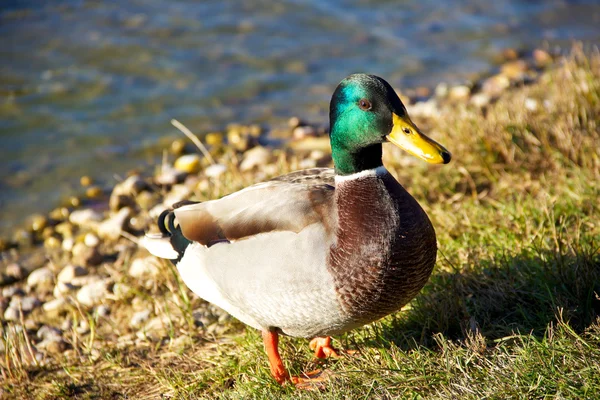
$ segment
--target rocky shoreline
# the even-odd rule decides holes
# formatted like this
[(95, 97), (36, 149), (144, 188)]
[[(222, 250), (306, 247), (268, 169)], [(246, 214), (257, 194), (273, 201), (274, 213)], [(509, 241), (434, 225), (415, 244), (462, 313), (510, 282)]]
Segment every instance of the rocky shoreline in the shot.
[[(185, 139), (177, 139), (164, 151), (164, 162), (153, 171), (132, 174), (108, 190), (93, 184), (93, 177), (81, 177), (83, 196), (70, 198), (68, 204), (56, 208), (49, 213), (30, 216), (28, 227), (16, 230), (13, 237), (0, 240), (0, 313), (2, 317), (0, 352), (9, 363), (2, 368), (5, 378), (18, 377), (20, 370), (75, 357), (96, 361), (101, 354), (99, 346), (114, 346), (118, 348), (164, 346), (177, 350), (198, 339), (187, 335), (182, 327), (193, 327), (203, 332), (197, 336), (218, 335), (236, 327), (227, 314), (193, 296), (181, 285), (173, 268), (151, 256), (137, 245), (138, 237), (154, 229), (157, 216), (172, 204), (185, 199), (205, 200), (222, 196), (256, 182), (298, 169), (332, 165), (326, 127), (307, 124), (292, 116), (286, 129), (266, 130), (257, 125), (232, 124), (223, 132), (210, 132), (202, 138), (209, 155), (204, 154)], [(410, 114), (417, 121), (440, 118), (447, 106), (459, 103), (465, 107), (483, 111), (507, 90), (536, 81), (556, 60), (556, 56), (540, 49), (524, 54), (506, 49), (497, 72), (471, 84), (451, 86), (442, 83), (433, 90), (418, 88), (401, 93)], [(386, 164), (406, 162), (392, 153), (386, 155)], [(531, 98), (524, 106), (534, 111), (544, 106)], [(163, 303), (156, 300), (157, 293), (166, 299)]]

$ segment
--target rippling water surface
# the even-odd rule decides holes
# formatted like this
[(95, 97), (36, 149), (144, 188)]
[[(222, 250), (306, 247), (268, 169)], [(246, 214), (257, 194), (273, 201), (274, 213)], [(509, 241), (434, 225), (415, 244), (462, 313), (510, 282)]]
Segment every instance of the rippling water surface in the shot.
[(176, 1), (66, 1), (47, 2), (31, 1), (4, 1), (0, 7), (0, 233), (6, 233), (30, 212), (47, 211), (76, 188), (81, 175), (91, 175), (106, 183), (114, 182), (114, 175), (155, 160), (161, 137), (175, 134), (168, 120), (177, 118), (198, 133), (218, 128), (230, 122), (277, 124), (294, 114), (316, 122), (326, 123), (326, 109), (332, 89), (346, 74), (361, 71), (383, 75), (395, 86), (434, 85), (441, 81), (460, 81), (490, 68), (497, 53), (505, 47), (528, 48), (545, 45), (568, 47), (573, 39), (594, 44), (600, 37), (600, 1), (542, 1), (500, 0), (495, 2), (414, 0), (400, 2), (352, 0), (340, 1)]

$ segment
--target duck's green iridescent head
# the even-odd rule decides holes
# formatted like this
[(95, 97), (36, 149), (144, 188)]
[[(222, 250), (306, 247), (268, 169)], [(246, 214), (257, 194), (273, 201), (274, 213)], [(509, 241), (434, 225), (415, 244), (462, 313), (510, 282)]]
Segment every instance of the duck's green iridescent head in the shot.
[(449, 163), (452, 155), (442, 146), (423, 134), (410, 119), (404, 106), (391, 86), (383, 79), (373, 75), (355, 74), (349, 76), (340, 83), (333, 94), (330, 105), (330, 138), (336, 173), (346, 175), (382, 166), (382, 143), (389, 141), (410, 153), (430, 163)]

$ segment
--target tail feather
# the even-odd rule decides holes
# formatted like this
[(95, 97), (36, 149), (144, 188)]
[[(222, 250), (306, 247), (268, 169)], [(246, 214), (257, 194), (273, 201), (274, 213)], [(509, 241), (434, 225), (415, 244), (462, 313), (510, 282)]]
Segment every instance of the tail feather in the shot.
[(167, 236), (157, 235), (147, 235), (141, 239), (141, 245), (147, 249), (150, 253), (157, 257), (162, 258), (173, 260), (177, 260), (180, 256), (171, 243), (171, 237)]
[(157, 223), (161, 233), (157, 235), (148, 234), (141, 240), (141, 244), (152, 254), (158, 257), (168, 259), (176, 263), (182, 258), (185, 251), (191, 241), (184, 237), (178, 224), (176, 224), (176, 219), (173, 210), (165, 210), (159, 215)]

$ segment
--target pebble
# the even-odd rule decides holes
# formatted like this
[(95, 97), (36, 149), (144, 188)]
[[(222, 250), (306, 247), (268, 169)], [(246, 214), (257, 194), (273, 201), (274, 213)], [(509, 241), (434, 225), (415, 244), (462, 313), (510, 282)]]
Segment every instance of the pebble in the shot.
[(252, 170), (253, 168), (262, 166), (266, 164), (270, 161), (271, 153), (269, 150), (261, 146), (257, 146), (245, 152), (243, 160), (240, 165), (240, 171), (244, 172)]
[(20, 247), (25, 247), (25, 248), (29, 247), (32, 243), (33, 237), (30, 233), (22, 229), (17, 229), (14, 233), (13, 237), (13, 241)]
[(178, 157), (174, 164), (174, 168), (180, 171), (185, 172), (189, 174), (194, 174), (199, 172), (201, 168), (201, 159), (199, 155), (195, 154), (189, 154)]
[(98, 222), (102, 221), (102, 215), (98, 212), (91, 209), (83, 209), (81, 210), (76, 210), (71, 213), (69, 217), (69, 220), (72, 224), (84, 227), (95, 227)]
[(525, 76), (526, 71), (527, 73), (528, 67), (527, 63), (523, 60), (514, 60), (503, 64), (500, 69), (501, 74), (507, 77), (512, 80), (522, 80)]
[(3, 297), (10, 298), (16, 296), (21, 296), (25, 295), (25, 293), (22, 288), (21, 288), (17, 286), (9, 286), (2, 289), (2, 295)]
[(497, 97), (510, 86), (510, 81), (505, 75), (498, 74), (484, 80), (481, 88), (481, 92), (484, 93), (493, 98)]
[(136, 328), (140, 326), (149, 319), (151, 312), (150, 310), (143, 310), (141, 311), (135, 312), (130, 321), (130, 326), (134, 328)]
[(49, 213), (49, 217), (56, 221), (63, 221), (69, 217), (70, 213), (69, 209), (66, 207), (60, 207), (53, 210)]
[(154, 178), (156, 183), (163, 186), (168, 186), (183, 182), (188, 173), (181, 171), (177, 170), (172, 167), (166, 166), (162, 168), (162, 169), (159, 175)]
[(68, 238), (72, 238), (73, 234), (74, 227), (73, 226), (70, 222), (63, 222), (55, 226), (55, 231), (62, 236), (62, 237), (66, 239)]
[(138, 258), (133, 261), (129, 269), (129, 275), (134, 278), (140, 278), (155, 277), (159, 272), (159, 261), (153, 256), (142, 258)]
[(288, 126), (292, 129), (293, 129), (300, 126), (301, 125), (301, 121), (299, 117), (293, 116), (288, 121)]
[(79, 287), (74, 285), (70, 283), (62, 282), (58, 282), (55, 286), (53, 292), (53, 296), (56, 298), (61, 298), (65, 295), (79, 288)]
[(451, 100), (458, 101), (465, 100), (469, 97), (470, 93), (470, 89), (468, 86), (464, 85), (453, 86), (449, 91), (448, 96)]
[(28, 318), (24, 320), (24, 328), (28, 331), (37, 331), (41, 324), (40, 322), (35, 320), (31, 318)]
[(88, 273), (87, 269), (80, 266), (67, 265), (60, 272), (57, 277), (58, 282), (66, 283), (70, 283), (75, 277), (87, 275)]
[(39, 214), (35, 214), (29, 217), (29, 223), (31, 231), (36, 232), (40, 232), (45, 228), (46, 228), (48, 224), (48, 220), (47, 219), (44, 215)]
[(108, 306), (104, 305), (99, 305), (95, 310), (95, 314), (100, 317), (106, 317), (110, 315), (110, 309)]
[(88, 176), (83, 176), (80, 178), (80, 182), (81, 186), (86, 187), (90, 186), (93, 182), (92, 178)]
[(312, 137), (317, 136), (317, 132), (315, 128), (311, 126), (299, 126), (295, 128), (294, 127), (293, 133), (292, 135), (294, 140), (299, 140), (308, 137)]
[(533, 112), (537, 110), (538, 108), (538, 101), (532, 98), (526, 98), (524, 102), (524, 105), (526, 109)]
[(436, 86), (434, 91), (435, 95), (435, 97), (440, 98), (444, 98), (448, 96), (449, 88), (447, 83), (443, 82), (441, 82)]
[(20, 318), (20, 314), (19, 310), (11, 307), (10, 307), (5, 310), (4, 315), (4, 319), (7, 321), (18, 321)]
[(543, 50), (539, 49), (535, 49), (537, 50), (534, 50), (532, 56), (533, 54), (534, 61), (537, 67), (541, 67), (539, 68), (545, 67), (551, 64), (553, 60), (552, 56), (547, 52)]
[(113, 287), (113, 292), (116, 297), (120, 299), (124, 299), (125, 298), (131, 293), (132, 289), (129, 285), (122, 283), (117, 282)]
[(290, 142), (288, 146), (296, 151), (308, 151), (319, 150), (331, 152), (329, 138), (325, 136), (322, 137), (308, 137), (304, 139)]
[(114, 186), (109, 199), (109, 207), (111, 211), (117, 211), (124, 207), (129, 207), (134, 208), (136, 204), (134, 196), (146, 191), (150, 188), (147, 182), (142, 179), (139, 175), (133, 175)]
[(64, 332), (70, 331), (73, 327), (73, 322), (72, 320), (67, 318), (66, 320), (65, 318), (61, 324), (60, 329)]
[(66, 305), (67, 302), (65, 298), (59, 297), (45, 303), (42, 307), (44, 311), (49, 312), (55, 311), (61, 308)]
[(240, 131), (236, 129), (232, 129), (227, 133), (227, 137), (229, 145), (233, 147), (236, 151), (244, 152), (250, 148), (252, 144), (249, 135), (244, 134), (240, 132)]
[(151, 193), (147, 191), (145, 191), (140, 193), (140, 194), (136, 196), (135, 201), (141, 209), (146, 210), (150, 210), (160, 202), (160, 197), (155, 194)]
[(40, 339), (45, 340), (51, 338), (61, 338), (62, 336), (62, 331), (57, 328), (46, 325), (42, 325), (38, 330), (36, 334), (36, 336)]
[(131, 215), (132, 211), (129, 207), (124, 207), (118, 211), (115, 215), (104, 221), (99, 225), (97, 231), (99, 236), (105, 239), (111, 240), (115, 240), (119, 239), (127, 223), (127, 222)]
[(58, 238), (54, 236), (49, 236), (51, 237), (47, 237), (44, 241), (44, 248), (48, 250), (56, 250), (61, 248), (62, 247), (62, 243)]
[(222, 145), (223, 141), (223, 134), (219, 132), (210, 132), (205, 135), (205, 141), (208, 145), (216, 147)]
[(489, 104), (491, 100), (491, 97), (486, 93), (485, 93), (479, 92), (481, 93), (477, 93), (472, 96), (471, 95), (470, 103), (479, 108), (481, 108)]
[(85, 306), (91, 307), (103, 301), (108, 293), (107, 290), (107, 283), (103, 280), (99, 280), (87, 284), (80, 289), (77, 293), (76, 297), (79, 302), (80, 303)]
[(227, 167), (225, 165), (221, 164), (213, 164), (204, 169), (204, 172), (207, 177), (213, 178), (217, 178), (227, 171)]
[(91, 248), (87, 246), (83, 243), (79, 242), (74, 245), (72, 249), (72, 262), (76, 264), (87, 266), (95, 266), (99, 265), (103, 262), (104, 258), (102, 254), (98, 251), (97, 247)]
[(161, 203), (162, 204), (158, 204), (154, 207), (148, 212), (150, 218), (154, 219), (155, 221), (162, 212), (170, 207), (170, 205), (166, 205)]
[(92, 199), (97, 199), (103, 196), (103, 191), (100, 187), (96, 186), (91, 186), (86, 189), (85, 194), (86, 192), (86, 197)]
[(135, 335), (133, 334), (128, 334), (126, 335), (122, 335), (117, 338), (117, 349), (121, 349), (132, 346), (134, 345), (134, 341)]
[(180, 201), (187, 199), (191, 196), (192, 192), (190, 188), (185, 185), (179, 184), (173, 186), (170, 191), (166, 195), (163, 200), (164, 204), (169, 205), (169, 206)]
[(64, 352), (67, 348), (67, 343), (63, 339), (59, 337), (60, 338), (53, 338), (42, 341), (38, 345), (41, 349), (45, 349), (49, 353), (54, 355), (58, 355)]
[(509, 60), (514, 60), (518, 59), (519, 55), (519, 54), (516, 49), (510, 48), (507, 48), (503, 49), (501, 54), (504, 59), (508, 61)]
[(299, 169), (308, 169), (313, 168), (317, 166), (317, 161), (313, 159), (309, 158), (307, 158), (301, 160), (298, 165)]
[(193, 344), (193, 340), (188, 336), (187, 335), (183, 335), (178, 337), (171, 341), (171, 347), (174, 349), (182, 349), (190, 346)]
[(87, 233), (84, 238), (84, 244), (89, 247), (94, 247), (98, 246), (100, 242), (99, 237), (92, 233)]
[(9, 308), (21, 309), (25, 313), (30, 313), (34, 309), (40, 306), (41, 304), (40, 300), (36, 297), (32, 296), (27, 296), (25, 297), (13, 297), (9, 305)]
[(54, 273), (47, 267), (43, 267), (33, 271), (29, 276), (27, 280), (27, 286), (31, 288), (31, 287), (40, 286), (48, 284), (52, 284), (54, 280)]
[(172, 142), (170, 147), (171, 153), (175, 155), (179, 155), (183, 154), (184, 151), (186, 146), (185, 141), (182, 139), (177, 139)]
[(418, 102), (413, 105), (407, 107), (408, 110), (411, 116), (425, 117), (428, 118), (437, 117), (440, 115), (440, 111), (438, 103), (435, 99), (432, 98), (427, 101), (423, 102)]

